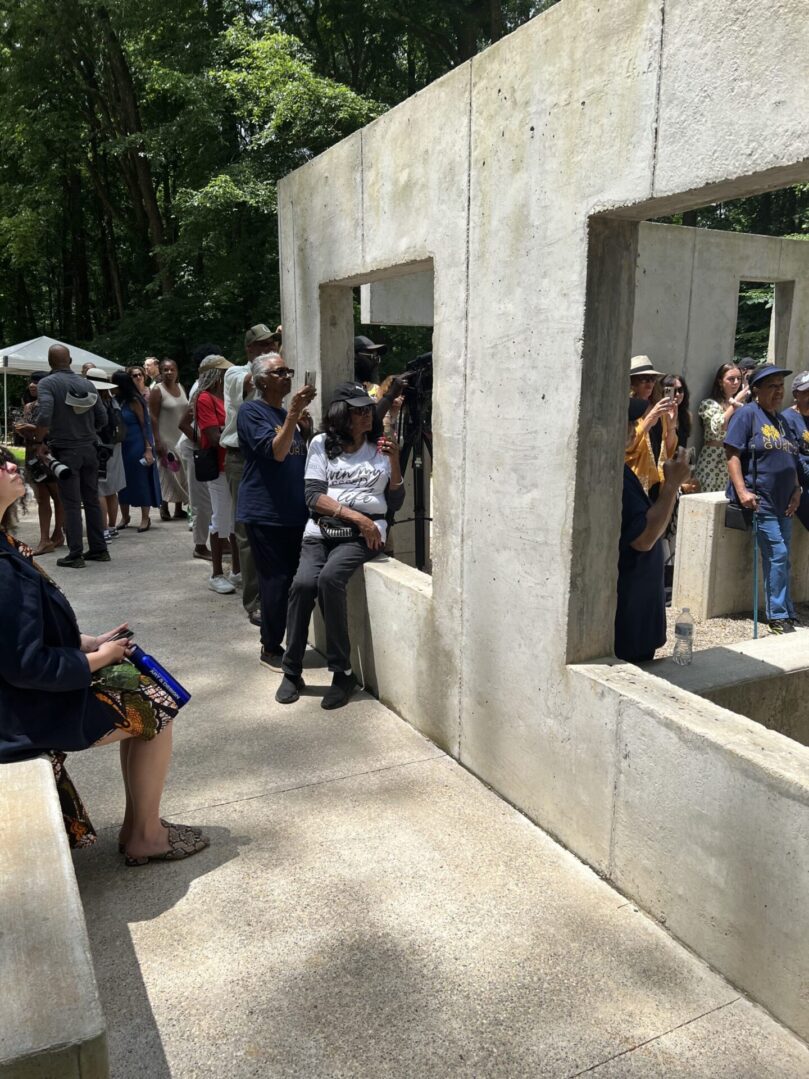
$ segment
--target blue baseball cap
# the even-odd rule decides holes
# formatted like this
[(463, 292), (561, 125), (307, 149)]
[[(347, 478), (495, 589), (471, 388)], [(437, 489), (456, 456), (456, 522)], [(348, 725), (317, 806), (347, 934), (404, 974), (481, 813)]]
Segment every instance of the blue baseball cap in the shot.
[(752, 387), (768, 377), (775, 375), (786, 376), (793, 372), (790, 370), (784, 369), (772, 364), (766, 364), (761, 367), (757, 368), (749, 377), (748, 385)]

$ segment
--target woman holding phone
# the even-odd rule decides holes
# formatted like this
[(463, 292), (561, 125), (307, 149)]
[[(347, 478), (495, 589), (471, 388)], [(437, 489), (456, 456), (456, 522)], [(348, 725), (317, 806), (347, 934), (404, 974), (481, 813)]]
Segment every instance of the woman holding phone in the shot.
[(275, 696), (279, 703), (290, 704), (297, 700), (303, 684), (302, 665), (307, 642), (309, 622), (317, 600), (325, 619), (327, 665), (334, 678), (320, 705), (329, 710), (346, 704), (357, 685), (351, 669), (346, 597), (347, 583), (358, 568), (381, 552), (387, 533), (386, 513), (400, 509), (405, 495), (397, 442), (383, 436), (375, 441), (372, 434), (375, 403), (360, 383), (348, 382), (337, 385), (326, 414), (323, 432), (315, 437), (309, 447), (304, 475), (306, 504), (312, 516), (305, 527), (299, 566), (290, 589), (287, 622), (287, 644), (282, 663), (284, 677)]
[(184, 858), (205, 848), (209, 841), (196, 829), (162, 821), (159, 807), (172, 750), (171, 723), (177, 711), (176, 702), (155, 683), (124, 661), (130, 646), (126, 624), (98, 636), (80, 633), (72, 607), (60, 589), (34, 563), (30, 549), (13, 536), (17, 508), (24, 503), (25, 486), (14, 459), (8, 451), (0, 447), (0, 762), (22, 761), (48, 753), (53, 764), (68, 835), (72, 846), (86, 846), (95, 841), (95, 832), (63, 767), (66, 752), (119, 742), (125, 797), (125, 813), (118, 839), (128, 867)]
[(678, 408), (672, 398), (666, 396), (654, 403), (652, 397), (657, 381), (663, 374), (654, 368), (648, 356), (641, 355), (632, 358), (630, 365), (630, 397), (646, 403), (647, 407), (636, 423), (634, 438), (625, 450), (625, 462), (640, 481), (645, 491), (654, 502), (663, 476), (663, 463), (675, 455), (677, 448), (676, 413)]

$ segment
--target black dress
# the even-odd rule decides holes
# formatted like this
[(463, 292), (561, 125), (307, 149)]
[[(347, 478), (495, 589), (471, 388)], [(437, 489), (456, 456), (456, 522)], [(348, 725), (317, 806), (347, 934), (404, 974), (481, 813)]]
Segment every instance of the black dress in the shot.
[(647, 513), (652, 504), (634, 473), (625, 464), (623, 482), (622, 517), (619, 549), (618, 592), (615, 625), (615, 656), (631, 663), (653, 659), (656, 649), (665, 644), (666, 636), (664, 573), (664, 550), (660, 539), (649, 552), (636, 551), (631, 545), (645, 529)]

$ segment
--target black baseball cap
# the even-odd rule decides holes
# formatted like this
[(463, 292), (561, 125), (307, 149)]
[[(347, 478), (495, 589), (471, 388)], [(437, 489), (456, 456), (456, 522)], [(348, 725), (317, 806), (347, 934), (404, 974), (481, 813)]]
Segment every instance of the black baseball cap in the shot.
[(375, 354), (380, 356), (386, 354), (388, 345), (384, 344), (376, 344), (368, 337), (361, 335), (357, 335), (354, 339), (354, 348), (355, 354), (360, 353), (364, 353)]
[(355, 382), (344, 382), (337, 385), (331, 397), (331, 403), (344, 402), (353, 407), (362, 407), (373, 406), (377, 403), (370, 397), (362, 384)]

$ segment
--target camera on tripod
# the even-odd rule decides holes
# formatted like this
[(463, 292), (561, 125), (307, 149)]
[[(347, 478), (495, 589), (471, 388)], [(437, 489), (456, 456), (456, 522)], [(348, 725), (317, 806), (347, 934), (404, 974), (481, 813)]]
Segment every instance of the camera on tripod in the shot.
[(71, 471), (69, 467), (53, 457), (51, 452), (40, 456), (29, 459), (29, 469), (32, 480), (36, 483), (43, 483), (51, 480), (69, 476)]

